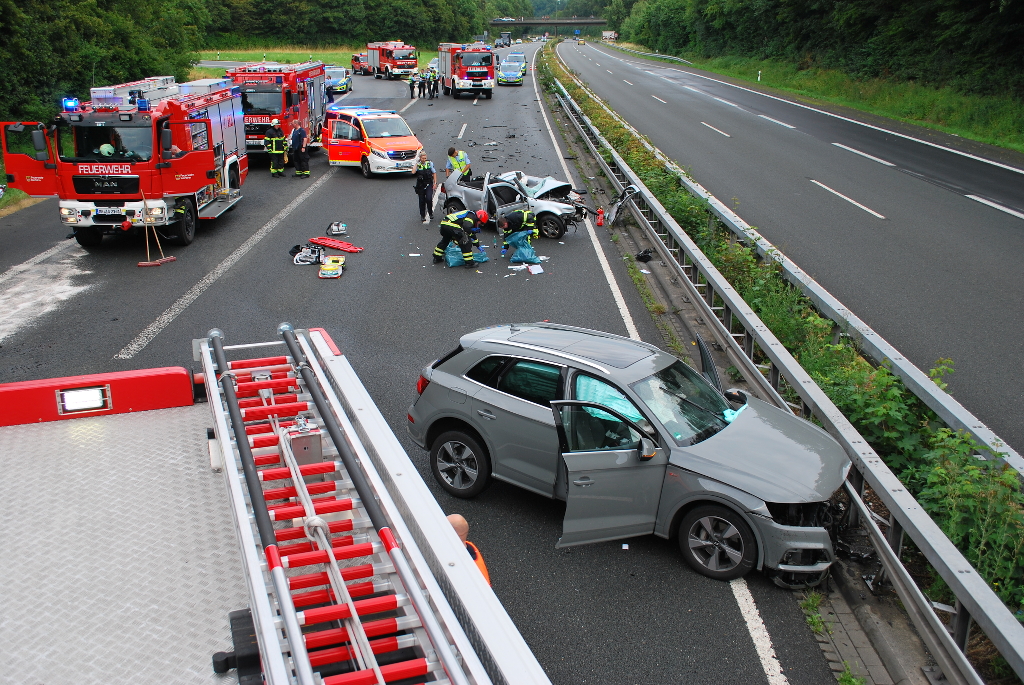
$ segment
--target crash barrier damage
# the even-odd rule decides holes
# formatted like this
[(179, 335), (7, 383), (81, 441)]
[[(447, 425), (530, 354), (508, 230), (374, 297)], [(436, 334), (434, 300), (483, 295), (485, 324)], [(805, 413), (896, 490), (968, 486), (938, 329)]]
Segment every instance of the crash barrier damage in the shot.
[[(983, 682), (963, 653), (972, 620), (992, 642), (1017, 675), (1024, 677), (1024, 628), (826, 394), (758, 317), (603, 136), (557, 78), (556, 98), (617, 192), (632, 195), (625, 203), (639, 226), (651, 237), (659, 255), (676, 273), (702, 315), (715, 340), (762, 398), (781, 407), (789, 406), (778, 392), (783, 382), (801, 399), (796, 409), (805, 417), (819, 421), (838, 440), (855, 465), (845, 486), (853, 505), (850, 516), (859, 516), (882, 563), (885, 572), (929, 649), (950, 683), (980, 683)], [(865, 345), (865, 352), (892, 350), (894, 356), (924, 381), (908, 385), (915, 393), (920, 386), (922, 398), (930, 407), (934, 402), (946, 411), (935, 410), (944, 420), (951, 416), (951, 428), (968, 428), (961, 420), (967, 412), (830, 296), (821, 312), (839, 325), (872, 340), (875, 346)], [(920, 590), (899, 558), (905, 533), (922, 552), (956, 597), (955, 614), (948, 628), (936, 613), (936, 607)], [(760, 238), (721, 203), (687, 177), (675, 164), (670, 167), (694, 194), (707, 201), (715, 215), (747, 242)], [(875, 520), (877, 517), (861, 499), (866, 483), (891, 513), (884, 535)], [(972, 416), (969, 425), (984, 444), (997, 445), (1008, 463), (1017, 468), (1020, 457), (1010, 452)], [(672, 163), (577, 79), (575, 84), (668, 164)], [(788, 260), (782, 262), (792, 281), (801, 288), (813, 281)], [(784, 260), (765, 240), (757, 249), (766, 257)], [(759, 352), (769, 361), (764, 371), (753, 361)], [(815, 282), (815, 304), (828, 293)], [(936, 393), (943, 394), (948, 402), (935, 402)], [(948, 411), (955, 404), (961, 412)]]

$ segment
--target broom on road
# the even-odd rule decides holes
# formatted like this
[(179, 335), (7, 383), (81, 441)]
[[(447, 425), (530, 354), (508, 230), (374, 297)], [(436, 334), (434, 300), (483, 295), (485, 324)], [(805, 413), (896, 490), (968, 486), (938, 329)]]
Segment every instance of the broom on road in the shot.
[[(146, 261), (141, 261), (136, 265), (139, 267), (150, 267), (159, 266), (167, 262), (176, 261), (176, 257), (172, 256), (168, 257), (164, 256), (157, 232), (156, 226), (146, 222), (150, 217), (147, 201), (143, 192), (144, 215), (143, 219), (146, 242)], [(161, 257), (162, 258), (151, 261), (151, 257), (149, 243), (149, 234), (151, 228)]]

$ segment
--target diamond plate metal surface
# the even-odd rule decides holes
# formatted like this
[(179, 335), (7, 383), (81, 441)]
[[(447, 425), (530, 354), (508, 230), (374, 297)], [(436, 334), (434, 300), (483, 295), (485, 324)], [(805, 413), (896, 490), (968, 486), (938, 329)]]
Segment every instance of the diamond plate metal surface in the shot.
[(234, 683), (234, 672), (219, 677), (212, 672), (211, 654), (232, 649), (227, 612), (247, 606), (248, 600), (222, 474), (210, 470), (205, 430), (212, 420), (205, 405), (140, 413), (0, 428), (0, 633), (4, 664), (0, 682), (55, 685), (66, 683)]

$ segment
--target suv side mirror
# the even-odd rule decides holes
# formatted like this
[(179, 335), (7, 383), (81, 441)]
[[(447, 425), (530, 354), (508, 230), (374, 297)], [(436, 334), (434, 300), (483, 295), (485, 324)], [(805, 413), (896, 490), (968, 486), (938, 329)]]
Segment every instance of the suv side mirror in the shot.
[(640, 444), (638, 450), (638, 457), (639, 461), (647, 461), (653, 458), (656, 454), (657, 446), (654, 441), (646, 437), (641, 437)]
[(737, 404), (747, 404), (747, 396), (743, 391), (735, 388), (730, 388), (723, 393), (726, 399)]

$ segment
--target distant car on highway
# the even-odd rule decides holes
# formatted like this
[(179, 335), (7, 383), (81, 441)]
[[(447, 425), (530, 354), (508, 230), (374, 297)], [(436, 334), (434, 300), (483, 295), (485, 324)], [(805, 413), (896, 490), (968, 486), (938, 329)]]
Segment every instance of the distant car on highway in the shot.
[(354, 73), (364, 75), (370, 75), (370, 69), (368, 63), (368, 56), (364, 53), (359, 53), (357, 54), (353, 54), (351, 60), (351, 68)]
[(516, 39), (515, 42), (515, 44), (521, 44), (523, 43), (522, 39)]
[(526, 72), (527, 72), (527, 61), (524, 53), (520, 52), (512, 52), (501, 61), (497, 70), (496, 77), (498, 85), (523, 85)]
[(335, 94), (352, 92), (352, 77), (350, 72), (347, 68), (329, 65), (325, 67), (325, 85), (328, 91)]
[(586, 44), (585, 40), (581, 38), (582, 39), (578, 39), (577, 44), (580, 45), (584, 45)]
[(720, 581), (737, 578), (756, 568), (765, 570), (780, 587), (810, 587), (824, 581), (835, 558), (829, 530), (843, 508), (833, 500), (852, 464), (841, 446), (821, 428), (787, 411), (733, 390), (723, 392), (707, 347), (699, 340), (703, 373), (650, 344), (602, 332), (547, 323), (494, 326), (463, 335), (453, 351), (424, 368), (417, 383), (418, 396), (408, 411), (408, 429), (414, 442), (429, 450), (429, 467), (442, 488), (456, 497), (475, 497), (495, 478), (567, 504), (558, 548), (648, 534), (677, 539), (686, 563), (697, 572)]

